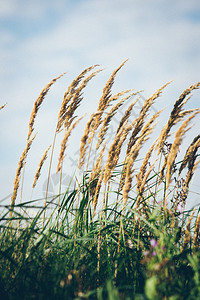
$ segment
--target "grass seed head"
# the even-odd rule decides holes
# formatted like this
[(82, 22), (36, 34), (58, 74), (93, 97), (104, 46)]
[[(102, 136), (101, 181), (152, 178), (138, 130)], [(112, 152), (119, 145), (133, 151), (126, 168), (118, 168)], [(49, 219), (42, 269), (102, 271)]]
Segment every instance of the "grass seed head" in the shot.
[(49, 82), (44, 88), (35, 102), (33, 107), (29, 122), (29, 130), (27, 139), (29, 140), (32, 133), (34, 129), (33, 127), (35, 120), (36, 116), (41, 105), (44, 100), (44, 99), (50, 88), (57, 80), (65, 74), (66, 73), (63, 73)]
[(49, 146), (47, 150), (45, 152), (41, 160), (40, 161), (38, 168), (34, 177), (34, 181), (32, 185), (32, 188), (35, 188), (37, 182), (41, 173), (41, 169), (44, 163), (47, 158), (47, 154), (51, 146)]

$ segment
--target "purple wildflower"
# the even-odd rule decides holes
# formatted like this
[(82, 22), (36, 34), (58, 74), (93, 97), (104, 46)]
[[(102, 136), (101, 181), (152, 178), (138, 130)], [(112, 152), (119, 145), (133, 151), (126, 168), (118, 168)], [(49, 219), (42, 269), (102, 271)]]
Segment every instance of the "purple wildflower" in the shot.
[(157, 241), (155, 239), (151, 239), (150, 242), (151, 245), (154, 249), (157, 245)]

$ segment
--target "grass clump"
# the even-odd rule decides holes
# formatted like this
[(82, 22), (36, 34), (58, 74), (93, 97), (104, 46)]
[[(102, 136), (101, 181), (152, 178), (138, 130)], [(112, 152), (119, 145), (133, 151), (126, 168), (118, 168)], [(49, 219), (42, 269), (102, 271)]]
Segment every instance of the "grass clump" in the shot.
[[(97, 64), (84, 70), (72, 81), (64, 95), (59, 113), (51, 148), (45, 199), (29, 200), (21, 199), (17, 204), (17, 192), (21, 184), (21, 196), (23, 191), (24, 169), (26, 159), (32, 144), (36, 139), (36, 135), (32, 136), (38, 111), (52, 84), (64, 74), (52, 80), (43, 90), (36, 101), (30, 118), (27, 144), (21, 156), (14, 181), (14, 186), (10, 205), (2, 205), (0, 220), (0, 287), (3, 299), (152, 299), (200, 299), (200, 258), (199, 243), (200, 211), (199, 206), (187, 209), (187, 203), (190, 199), (189, 187), (199, 161), (199, 150), (200, 142), (199, 135), (195, 136), (183, 155), (181, 150), (188, 131), (192, 134), (191, 123), (200, 112), (199, 108), (187, 110), (184, 106), (190, 98), (192, 91), (199, 88), (199, 82), (185, 90), (176, 101), (166, 124), (157, 135), (157, 122), (163, 110), (151, 114), (151, 107), (169, 83), (164, 85), (143, 103), (136, 118), (131, 115), (141, 97), (140, 93), (127, 90), (112, 95), (112, 87), (118, 71), (125, 65), (124, 61), (111, 75), (105, 86), (96, 111), (90, 116), (80, 139), (79, 169), (68, 188), (62, 193), (60, 185), (57, 197), (48, 197), (49, 182), (52, 170), (53, 156), (58, 135), (63, 134), (57, 168), (62, 184), (66, 147), (72, 132), (83, 118), (74, 116), (83, 99), (83, 90), (91, 79), (102, 70), (93, 71)], [(48, 160), (49, 145), (40, 162), (33, 181), (33, 192), (37, 185), (43, 164)], [(109, 137), (109, 130), (115, 116), (118, 122), (114, 133)], [(125, 111), (124, 104), (131, 101)], [(141, 154), (144, 147), (148, 147), (144, 154)], [(30, 216), (30, 209), (35, 213)]]

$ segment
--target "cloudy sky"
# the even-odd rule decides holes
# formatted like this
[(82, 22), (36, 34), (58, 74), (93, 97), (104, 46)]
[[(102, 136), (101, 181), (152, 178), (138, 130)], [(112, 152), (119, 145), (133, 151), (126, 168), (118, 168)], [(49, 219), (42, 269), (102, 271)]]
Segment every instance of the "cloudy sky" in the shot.
[[(19, 158), (26, 144), (29, 118), (34, 102), (43, 87), (53, 78), (64, 72), (68, 72), (51, 89), (40, 111), (36, 125), (38, 133), (37, 141), (32, 150), (32, 160), (27, 161), (26, 171), (27, 177), (32, 179), (33, 174), (29, 170), (35, 170), (43, 152), (52, 141), (58, 109), (66, 89), (75, 76), (85, 68), (94, 64), (99, 64), (105, 69), (88, 86), (86, 93), (87, 99), (83, 105), (83, 111), (89, 111), (96, 106), (103, 87), (110, 73), (126, 59), (129, 59), (118, 75), (114, 87), (116, 91), (132, 88), (143, 91), (143, 97), (150, 96), (154, 91), (169, 80), (174, 80), (165, 92), (162, 100), (156, 105), (155, 110), (167, 105), (166, 114), (172, 107), (173, 103), (184, 89), (200, 80), (200, 2), (196, 0), (185, 1), (179, 0), (168, 1), (162, 0), (36, 0), (32, 1), (22, 0), (0, 0), (0, 106), (8, 102), (6, 107), (0, 113), (1, 130), (0, 135), (0, 174), (1, 199), (10, 194)], [(195, 92), (193, 97), (188, 105), (189, 108), (199, 107), (199, 93)], [(40, 184), (42, 185), (45, 179), (43, 177)], [(194, 130), (199, 133), (198, 126)], [(193, 189), (197, 185), (194, 180)], [(28, 178), (29, 187), (30, 192), (30, 183)]]

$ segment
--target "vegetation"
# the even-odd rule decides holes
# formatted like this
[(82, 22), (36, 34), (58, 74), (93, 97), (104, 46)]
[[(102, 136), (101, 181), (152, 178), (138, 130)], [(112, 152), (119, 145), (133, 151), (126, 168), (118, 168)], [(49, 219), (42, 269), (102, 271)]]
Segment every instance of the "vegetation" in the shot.
[[(52, 171), (52, 162), (57, 136), (63, 135), (57, 167), (61, 185), (64, 166), (66, 147), (72, 132), (81, 120), (75, 114), (83, 99), (83, 91), (89, 81), (102, 70), (93, 71), (98, 65), (83, 70), (71, 83), (64, 95), (59, 113), (52, 144), (45, 151), (34, 178), (32, 189), (36, 188), (42, 167), (47, 160), (50, 152), (46, 195), (41, 206), (41, 200), (24, 199), (17, 201), (17, 194), (21, 184), (22, 195), (25, 163), (33, 142), (35, 143), (34, 126), (36, 117), (43, 101), (50, 88), (63, 74), (53, 80), (44, 88), (35, 102), (30, 119), (26, 146), (19, 160), (10, 205), (4, 205), (0, 217), (0, 281), (1, 299), (152, 299), (200, 299), (200, 254), (199, 243), (200, 211), (199, 206), (186, 210), (186, 203), (190, 200), (189, 185), (199, 162), (200, 135), (194, 136), (184, 155), (181, 147), (188, 131), (192, 134), (191, 121), (200, 113), (200, 109), (185, 109), (185, 105), (190, 98), (192, 92), (200, 87), (200, 83), (195, 84), (185, 90), (175, 102), (167, 122), (157, 135), (156, 122), (163, 111), (153, 112), (152, 106), (169, 83), (164, 85), (150, 97), (144, 100), (136, 118), (133, 113), (141, 94), (132, 90), (126, 90), (113, 95), (111, 91), (116, 75), (126, 62), (123, 62), (111, 75), (105, 86), (96, 111), (88, 118), (80, 143), (79, 174), (74, 177), (66, 190), (51, 198), (48, 195), (49, 182)], [(118, 123), (113, 134), (109, 135), (109, 129), (116, 114)], [(31, 208), (34, 212), (33, 218), (28, 214)], [(128, 108), (124, 110), (125, 103), (129, 103)], [(92, 148), (95, 155), (91, 158)], [(121, 111), (121, 118), (117, 114)], [(153, 134), (153, 143), (150, 141)]]

